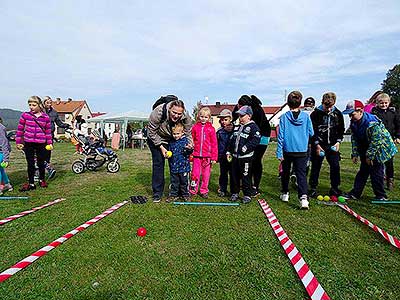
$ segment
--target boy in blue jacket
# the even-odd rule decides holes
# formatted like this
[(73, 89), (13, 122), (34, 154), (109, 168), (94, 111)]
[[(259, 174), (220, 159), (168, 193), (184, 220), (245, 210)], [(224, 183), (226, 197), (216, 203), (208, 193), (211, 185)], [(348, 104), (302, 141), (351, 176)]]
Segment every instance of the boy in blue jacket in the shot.
[(308, 188), (306, 175), (308, 144), (309, 139), (314, 135), (312, 124), (309, 115), (299, 109), (302, 99), (302, 94), (298, 91), (293, 91), (288, 95), (287, 104), (290, 110), (281, 116), (279, 124), (278, 144), (276, 152), (277, 158), (282, 162), (281, 189), (280, 199), (285, 202), (289, 202), (289, 182), (291, 165), (293, 164), (297, 179), (298, 196), (300, 204), (300, 208), (305, 209), (309, 209), (308, 195)]

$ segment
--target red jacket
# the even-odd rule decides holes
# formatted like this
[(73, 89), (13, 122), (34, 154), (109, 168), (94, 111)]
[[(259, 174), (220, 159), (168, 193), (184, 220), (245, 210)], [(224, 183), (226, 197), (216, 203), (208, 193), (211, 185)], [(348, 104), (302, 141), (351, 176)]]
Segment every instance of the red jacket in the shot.
[(192, 133), (194, 148), (193, 157), (209, 157), (213, 160), (217, 161), (218, 155), (218, 147), (216, 135), (216, 132), (210, 121), (203, 125), (201, 122), (197, 122), (192, 129)]

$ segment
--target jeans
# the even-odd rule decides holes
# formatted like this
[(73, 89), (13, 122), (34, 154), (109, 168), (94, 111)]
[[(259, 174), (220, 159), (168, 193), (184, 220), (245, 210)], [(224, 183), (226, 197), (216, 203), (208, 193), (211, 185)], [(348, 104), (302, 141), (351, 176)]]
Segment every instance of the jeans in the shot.
[(186, 173), (170, 173), (170, 179), (171, 187), (170, 191), (169, 196), (175, 197), (180, 196), (185, 197), (189, 196), (188, 182), (189, 178), (189, 172), (184, 172)]
[[(339, 186), (341, 182), (340, 173), (340, 167), (339, 163), (340, 159), (340, 153), (336, 151), (329, 150), (328, 148), (325, 152), (325, 156), (329, 164), (330, 168), (330, 180), (331, 188), (335, 190), (339, 190)], [(310, 188), (315, 190), (318, 185), (319, 177), (321, 168), (324, 158), (316, 154), (316, 150), (315, 147), (312, 147), (311, 158), (311, 171), (309, 181)]]
[(237, 158), (233, 157), (232, 164), (232, 172), (233, 184), (231, 188), (233, 194), (238, 194), (240, 191), (240, 186), (242, 186), (243, 196), (252, 196), (252, 182), (251, 178), (252, 172), (252, 157), (248, 158)]
[(35, 166), (35, 155), (37, 160), (37, 165), (39, 169), (39, 180), (44, 180), (45, 178), (45, 166), (44, 164), (47, 150), (45, 148), (46, 144), (44, 143), (36, 143), (26, 142), (24, 148), (27, 164), (28, 177), (29, 181), (30, 184), (34, 184)]
[(252, 170), (253, 184), (256, 188), (258, 191), (261, 180), (263, 169), (262, 160), (263, 156), (267, 149), (267, 145), (257, 145), (255, 149), (253, 157)]
[[(153, 198), (162, 198), (164, 190), (165, 180), (164, 176), (165, 162), (165, 158), (162, 154), (160, 148), (155, 146), (153, 142), (149, 139), (148, 140), (148, 145), (151, 152), (152, 158), (152, 184)], [(168, 145), (164, 145), (165, 148)]]
[(232, 163), (227, 161), (226, 157), (223, 157), (219, 159), (220, 169), (219, 183), (219, 187), (220, 191), (226, 193), (228, 190), (228, 182), (229, 180), (230, 192), (232, 192), (233, 181), (232, 170)]

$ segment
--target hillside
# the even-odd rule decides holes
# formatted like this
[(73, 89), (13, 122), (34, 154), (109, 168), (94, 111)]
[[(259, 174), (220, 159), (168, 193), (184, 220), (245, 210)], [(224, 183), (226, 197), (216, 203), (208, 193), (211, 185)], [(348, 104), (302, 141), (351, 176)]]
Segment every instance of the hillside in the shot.
[(13, 110), (12, 109), (0, 108), (0, 116), (3, 120), (3, 124), (6, 126), (7, 130), (13, 130), (17, 128), (18, 122), (20, 117), (22, 113), (21, 111)]

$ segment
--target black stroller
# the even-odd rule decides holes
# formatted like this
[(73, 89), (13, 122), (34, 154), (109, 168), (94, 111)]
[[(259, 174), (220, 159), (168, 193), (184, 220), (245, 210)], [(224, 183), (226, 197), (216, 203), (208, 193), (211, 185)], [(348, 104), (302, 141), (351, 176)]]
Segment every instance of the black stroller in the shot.
[(112, 173), (117, 173), (120, 169), (120, 165), (118, 161), (118, 157), (116, 153), (110, 149), (107, 149), (104, 144), (104, 140), (100, 136), (99, 132), (95, 130), (91, 132), (92, 137), (83, 135), (77, 130), (73, 131), (71, 130), (67, 130), (82, 148), (82, 152), (81, 153), (83, 157), (77, 160), (72, 163), (72, 171), (77, 174), (81, 174), (87, 169), (91, 171), (95, 171), (96, 170), (105, 164), (108, 171)]

